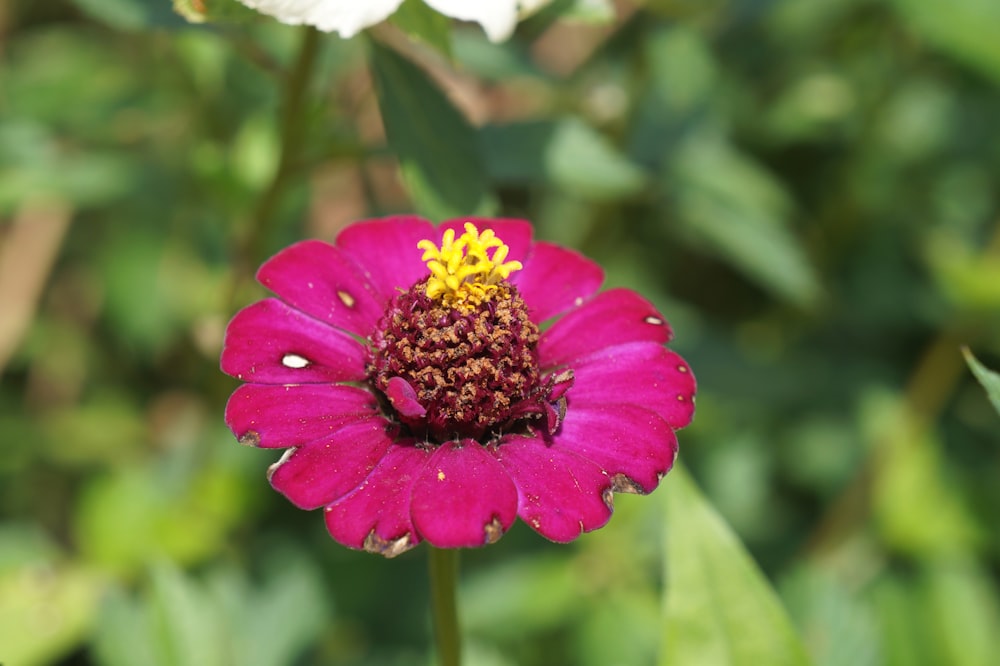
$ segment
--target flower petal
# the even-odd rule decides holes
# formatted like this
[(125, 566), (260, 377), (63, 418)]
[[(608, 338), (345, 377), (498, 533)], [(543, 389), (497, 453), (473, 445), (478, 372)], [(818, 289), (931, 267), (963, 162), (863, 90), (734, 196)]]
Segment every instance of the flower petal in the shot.
[(534, 244), (522, 270), (511, 274), (511, 282), (517, 286), (529, 308), (532, 319), (536, 322), (543, 321), (581, 304), (599, 289), (604, 277), (600, 266), (576, 252), (550, 243), (540, 242)]
[(611, 479), (614, 490), (647, 493), (655, 489), (661, 477), (672, 467), (677, 449), (677, 442), (673, 430), (653, 411), (627, 403), (569, 409), (552, 446), (572, 452), (598, 465)]
[(679, 429), (688, 425), (693, 418), (696, 383), (689, 366), (679, 355), (661, 345), (647, 342), (634, 342), (605, 348), (589, 356), (578, 359), (573, 363), (574, 381), (572, 388), (566, 393), (569, 413), (578, 408), (590, 408), (595, 406), (628, 404), (640, 406), (656, 413), (672, 428)]
[(472, 440), (444, 443), (436, 449), (414, 485), (411, 512), (412, 519), (419, 535), (434, 546), (445, 548), (478, 547), (494, 542), (511, 526), (517, 515), (518, 498), (515, 486), (499, 462), (478, 443)]
[(299, 508), (312, 509), (332, 503), (358, 486), (386, 454), (392, 444), (392, 434), (387, 432), (388, 422), (381, 419), (346, 426), (333, 435), (289, 451), (267, 471), (271, 485)]
[(465, 21), (474, 21), (481, 24), (489, 39), (494, 42), (502, 41), (510, 37), (517, 22), (517, 0), (480, 0), (471, 2), (467, 0), (425, 0), (426, 4), (441, 13)]
[(224, 372), (242, 381), (270, 384), (327, 383), (341, 381), (360, 380), (365, 378), (365, 353), (362, 345), (345, 333), (320, 322), (276, 299), (269, 298), (250, 305), (239, 312), (227, 326), (220, 366)]
[(402, 443), (391, 448), (361, 485), (326, 508), (325, 517), (328, 530), (336, 541), (351, 548), (362, 549), (392, 557), (416, 545), (420, 540), (414, 528), (410, 515), (410, 504), (413, 485), (431, 456), (431, 451)]
[(454, 229), (457, 237), (464, 233), (464, 224), (471, 221), (481, 233), (487, 229), (492, 229), (497, 237), (508, 246), (509, 250), (507, 261), (517, 260), (523, 263), (529, 254), (532, 243), (533, 229), (530, 223), (524, 220), (503, 218), (485, 218), (469, 217), (445, 221), (438, 228), (438, 239), (448, 229)]
[(291, 305), (320, 320), (363, 337), (368, 336), (385, 310), (386, 303), (363, 277), (357, 266), (342, 254), (338, 248), (319, 240), (308, 240), (293, 245), (281, 251), (262, 265), (257, 274), (257, 280)]
[(332, 434), (346, 425), (378, 417), (378, 403), (374, 396), (366, 390), (348, 386), (327, 384), (281, 385), (246, 384), (239, 387), (231, 396), (226, 406), (225, 421), (241, 443), (264, 448), (284, 448), (300, 446)]
[(497, 457), (517, 487), (519, 499), (518, 516), (545, 538), (558, 542), (568, 542), (578, 537), (581, 533), (600, 528), (608, 521), (612, 513), (611, 494), (612, 479), (594, 463), (558, 447), (546, 445), (541, 439), (513, 435), (496, 448)]
[(540, 363), (546, 368), (571, 362), (577, 358), (593, 353), (595, 349), (629, 342), (644, 341), (662, 344), (670, 339), (672, 332), (666, 321), (653, 305), (633, 291), (626, 289), (612, 289), (599, 294), (579, 307), (567, 313), (542, 334), (538, 349)]
[(336, 240), (336, 245), (358, 264), (364, 275), (387, 302), (401, 289), (405, 290), (430, 273), (421, 259), (422, 253), (417, 247), (419, 240), (428, 239), (438, 243), (440, 238), (429, 221), (414, 216), (400, 216), (355, 223), (342, 230)]
[(420, 418), (426, 415), (427, 409), (418, 401), (416, 391), (406, 380), (400, 377), (392, 377), (388, 382), (385, 394), (394, 410), (403, 417)]
[(376, 24), (389, 17), (399, 6), (403, 0), (367, 0), (363, 2), (346, 2), (315, 0), (240, 0), (243, 4), (273, 17), (286, 24), (295, 25), (305, 24), (312, 25), (325, 32), (338, 32), (342, 38), (348, 38), (356, 34), (366, 27)]

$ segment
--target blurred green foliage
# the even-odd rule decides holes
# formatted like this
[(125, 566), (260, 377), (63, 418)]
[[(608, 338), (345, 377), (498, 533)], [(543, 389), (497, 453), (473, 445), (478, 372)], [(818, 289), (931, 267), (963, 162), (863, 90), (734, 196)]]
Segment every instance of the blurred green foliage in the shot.
[[(557, 2), (522, 24), (511, 42), (491, 45), (474, 26), (454, 26), (413, 0), (386, 26), (351, 41), (322, 36), (311, 68), (303, 68), (302, 30), (279, 25), (222, 0), (206, 3), (207, 23), (189, 24), (161, 0), (16, 0), (0, 5), (0, 374), (0, 662), (11, 665), (424, 664), (429, 658), (425, 565), (421, 548), (390, 562), (331, 543), (317, 514), (300, 513), (269, 489), (263, 473), (274, 454), (238, 447), (220, 421), (234, 382), (217, 371), (221, 334), (229, 315), (264, 292), (250, 278), (262, 258), (296, 239), (331, 235), (354, 218), (417, 210), (434, 218), (483, 212), (531, 219), (540, 237), (575, 246), (605, 265), (609, 284), (633, 287), (661, 306), (699, 380), (697, 423), (681, 434), (682, 460), (704, 494), (679, 470), (650, 498), (619, 496), (611, 524), (567, 547), (551, 545), (520, 524), (496, 546), (463, 554), (461, 601), (470, 664), (581, 664), (759, 663), (986, 665), (1000, 652), (1000, 506), (997, 374), (1000, 363), (1000, 10), (993, 0), (655, 0), (620, 2), (616, 18), (591, 2)], [(287, 117), (296, 72), (304, 76), (292, 119)]]

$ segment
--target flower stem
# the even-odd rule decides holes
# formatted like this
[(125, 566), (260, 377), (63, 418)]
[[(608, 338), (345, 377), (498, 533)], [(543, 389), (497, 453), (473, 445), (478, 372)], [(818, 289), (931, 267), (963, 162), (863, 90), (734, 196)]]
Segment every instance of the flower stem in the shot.
[(433, 622), (439, 666), (459, 666), (461, 662), (460, 635), (457, 616), (456, 595), (456, 588), (458, 569), (458, 549), (440, 549), (429, 546), (429, 565)]

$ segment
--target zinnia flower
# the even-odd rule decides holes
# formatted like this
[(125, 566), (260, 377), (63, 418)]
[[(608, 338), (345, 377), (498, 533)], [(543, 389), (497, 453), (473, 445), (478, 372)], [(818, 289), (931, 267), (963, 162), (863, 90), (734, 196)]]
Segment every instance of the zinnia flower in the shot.
[[(397, 10), (404, 0), (369, 0), (362, 2), (355, 0), (239, 0), (244, 4), (263, 13), (274, 17), (284, 23), (296, 25), (303, 24), (312, 25), (323, 31), (339, 33), (343, 38), (349, 38), (367, 27), (383, 21)], [(445, 15), (461, 20), (479, 22), (492, 41), (502, 41), (510, 36), (517, 22), (519, 13), (533, 11), (550, 0), (423, 0), (433, 9)]]
[(574, 251), (532, 239), (532, 226), (521, 220), (449, 221), (437, 228), (417, 217), (397, 217), (351, 224), (331, 244), (311, 239), (286, 248), (261, 266), (257, 279), (277, 295), (244, 308), (228, 325), (221, 361), (223, 371), (244, 382), (227, 402), (226, 422), (242, 444), (288, 450), (268, 471), (269, 483), (301, 509), (323, 508), (331, 537), (349, 547), (394, 556), (424, 541), (442, 548), (481, 546), (496, 541), (518, 517), (548, 539), (563, 543), (604, 525), (611, 516), (613, 492), (649, 493), (673, 464), (677, 448), (675, 432), (693, 419), (695, 380), (686, 362), (664, 346), (672, 332), (662, 315), (647, 301), (626, 288), (597, 292), (603, 280), (602, 268)]

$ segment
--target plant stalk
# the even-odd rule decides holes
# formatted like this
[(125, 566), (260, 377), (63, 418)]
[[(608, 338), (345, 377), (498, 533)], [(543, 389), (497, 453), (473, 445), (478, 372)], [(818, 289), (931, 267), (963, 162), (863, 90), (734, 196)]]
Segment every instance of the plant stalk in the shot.
[(439, 666), (460, 666), (461, 660), (460, 631), (458, 626), (456, 595), (459, 551), (455, 549), (440, 549), (428, 546), (429, 554), (429, 566), (433, 623)]

